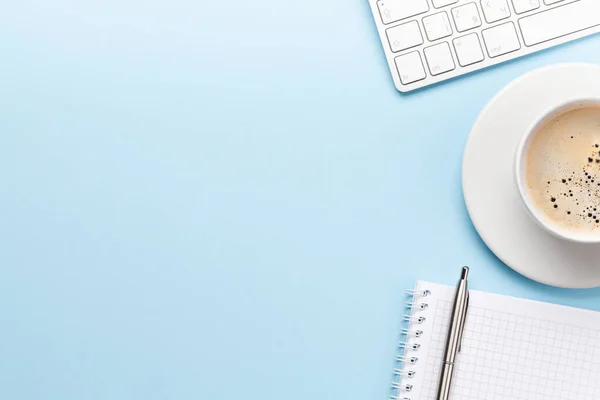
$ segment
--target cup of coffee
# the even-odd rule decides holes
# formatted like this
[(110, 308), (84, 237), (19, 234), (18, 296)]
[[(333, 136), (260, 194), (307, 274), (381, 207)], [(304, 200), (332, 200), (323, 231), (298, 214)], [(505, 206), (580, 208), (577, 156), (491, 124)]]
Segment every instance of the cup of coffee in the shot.
[(579, 243), (600, 243), (600, 98), (594, 99), (574, 99), (558, 105), (547, 111), (536, 120), (525, 134), (517, 150), (515, 167), (517, 184), (521, 198), (529, 212), (542, 228), (560, 238)]

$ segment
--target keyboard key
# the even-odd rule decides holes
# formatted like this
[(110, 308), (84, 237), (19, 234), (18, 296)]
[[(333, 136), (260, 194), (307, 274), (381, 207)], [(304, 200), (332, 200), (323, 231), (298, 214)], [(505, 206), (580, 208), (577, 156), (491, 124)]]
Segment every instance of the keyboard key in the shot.
[(544, 3), (547, 5), (551, 5), (562, 1), (564, 0), (544, 0)]
[(521, 14), (535, 9), (539, 8), (540, 6), (539, 0), (512, 0), (515, 11), (517, 14)]
[(415, 51), (404, 55), (396, 57), (395, 61), (399, 74), (402, 85), (406, 85), (421, 80), (425, 79), (426, 75), (425, 69), (424, 69), (421, 57), (418, 51)]
[(455, 69), (455, 66), (448, 42), (444, 42), (424, 49), (425, 58), (429, 67), (430, 73), (435, 76)]
[(387, 29), (386, 32), (390, 46), (393, 52), (398, 52), (424, 43), (418, 23), (417, 21), (412, 21), (410, 22)]
[(481, 5), (485, 18), (488, 23), (492, 23), (506, 18), (510, 17), (510, 12), (509, 7), (506, 0), (481, 0)]
[(384, 24), (387, 24), (414, 16), (429, 11), (427, 0), (379, 0), (377, 3), (382, 20)]
[(519, 22), (523, 37), (526, 46), (531, 46), (599, 25), (600, 25), (600, 1), (596, 0), (581, 0), (575, 3), (571, 3), (520, 19)]
[(433, 41), (445, 37), (450, 36), (452, 32), (448, 16), (446, 12), (441, 12), (423, 18), (423, 24), (427, 37), (429, 41)]
[(460, 0), (432, 0), (433, 4), (433, 6), (436, 8), (440, 8), (449, 5), (457, 3)]
[(453, 44), (456, 52), (459, 64), (464, 67), (484, 60), (484, 56), (479, 39), (476, 33), (472, 33), (465, 36), (460, 37), (453, 40)]
[(458, 32), (462, 32), (481, 26), (482, 22), (480, 17), (479, 12), (475, 3), (469, 3), (452, 9), (452, 13), (456, 28)]
[(521, 46), (513, 23), (509, 22), (482, 31), (482, 35), (487, 49), (488, 55), (493, 58), (518, 50)]

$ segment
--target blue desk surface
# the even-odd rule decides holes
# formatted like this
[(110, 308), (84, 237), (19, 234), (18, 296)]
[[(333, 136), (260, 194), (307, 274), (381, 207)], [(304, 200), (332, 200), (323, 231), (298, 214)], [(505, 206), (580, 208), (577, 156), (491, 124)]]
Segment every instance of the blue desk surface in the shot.
[(404, 290), (417, 278), (453, 284), (461, 264), (471, 264), (473, 288), (600, 310), (600, 290), (571, 291), (547, 287), (525, 279), (498, 261), (479, 239), (467, 215), (461, 194), (461, 156), (470, 128), (480, 110), (499, 89), (518, 76), (537, 67), (567, 61), (600, 62), (600, 37), (590, 38), (406, 96), (394, 90), (366, 0), (280, 1), (103, 0), (90, 2), (30, 0), (6, 3), (0, 13), (0, 372), (0, 399), (185, 399), (226, 400), (384, 399), (387, 395)]

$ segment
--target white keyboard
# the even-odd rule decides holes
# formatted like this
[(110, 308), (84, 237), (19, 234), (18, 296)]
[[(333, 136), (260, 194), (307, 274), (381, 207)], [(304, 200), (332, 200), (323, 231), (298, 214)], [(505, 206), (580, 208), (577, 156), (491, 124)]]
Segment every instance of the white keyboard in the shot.
[(600, 0), (369, 0), (396, 88), (402, 92), (407, 92), (566, 42), (600, 31)]

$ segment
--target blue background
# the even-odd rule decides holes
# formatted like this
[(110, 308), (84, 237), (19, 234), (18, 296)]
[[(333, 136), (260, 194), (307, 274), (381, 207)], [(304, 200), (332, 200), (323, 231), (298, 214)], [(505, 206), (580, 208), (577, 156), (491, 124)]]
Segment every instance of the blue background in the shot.
[(547, 287), (525, 279), (498, 261), (479, 239), (466, 213), (461, 194), (461, 156), (471, 125), (486, 102), (509, 81), (537, 67), (564, 61), (600, 62), (600, 37), (589, 38), (409, 95), (395, 91), (366, 0), (247, 1), (135, 0), (25, 0), (4, 3), (0, 16), (0, 396), (5, 399), (332, 399), (384, 399), (387, 395), (405, 289), (418, 279), (454, 284), (461, 264), (471, 264), (473, 288), (600, 310), (600, 290), (571, 291)]

